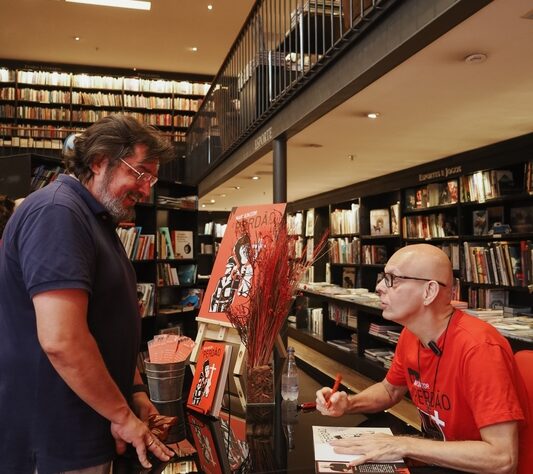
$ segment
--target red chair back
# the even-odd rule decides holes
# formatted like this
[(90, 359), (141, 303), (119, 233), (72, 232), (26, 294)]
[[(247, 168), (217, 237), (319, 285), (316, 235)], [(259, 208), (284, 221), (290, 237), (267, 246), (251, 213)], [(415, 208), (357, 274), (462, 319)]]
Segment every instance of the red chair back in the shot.
[(525, 393), (524, 401), (526, 406), (524, 406), (526, 422), (520, 429), (519, 452), (518, 474), (531, 474), (533, 467), (533, 350), (524, 350), (516, 353), (515, 356), (519, 371), (524, 383)]

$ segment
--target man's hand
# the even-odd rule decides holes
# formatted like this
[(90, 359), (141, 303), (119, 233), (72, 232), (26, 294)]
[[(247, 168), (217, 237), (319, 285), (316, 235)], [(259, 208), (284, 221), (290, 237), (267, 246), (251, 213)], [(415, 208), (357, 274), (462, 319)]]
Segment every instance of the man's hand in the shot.
[(348, 408), (349, 404), (348, 395), (343, 391), (332, 393), (332, 389), (328, 387), (324, 387), (316, 392), (316, 408), (320, 413), (324, 415), (337, 417), (343, 415)]
[(403, 446), (404, 438), (399, 436), (393, 436), (382, 433), (374, 434), (363, 434), (357, 437), (344, 439), (333, 440), (329, 443), (334, 447), (335, 452), (341, 454), (349, 454), (360, 455), (360, 457), (350, 463), (350, 466), (356, 466), (370, 461), (377, 462), (388, 462), (398, 460), (404, 458), (404, 451)]
[(173, 456), (173, 452), (151, 433), (147, 424), (144, 423), (130, 411), (122, 423), (111, 423), (111, 432), (115, 440), (117, 453), (122, 455), (125, 451), (127, 443), (131, 443), (136, 450), (139, 461), (143, 467), (150, 469), (152, 467), (147, 458), (147, 450), (153, 453), (156, 457), (162, 461), (167, 461)]

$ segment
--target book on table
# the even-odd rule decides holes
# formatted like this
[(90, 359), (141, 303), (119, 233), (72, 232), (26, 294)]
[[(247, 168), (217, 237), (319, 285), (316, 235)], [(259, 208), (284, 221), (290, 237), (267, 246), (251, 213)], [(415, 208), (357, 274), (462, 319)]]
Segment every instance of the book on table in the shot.
[(187, 407), (200, 413), (217, 417), (220, 412), (231, 357), (232, 345), (220, 342), (208, 341), (204, 341), (198, 355), (198, 359), (187, 403)]
[(313, 426), (313, 435), (315, 462), (315, 469), (317, 474), (342, 472), (349, 473), (360, 473), (364, 472), (402, 474), (409, 474), (409, 470), (402, 458), (394, 461), (365, 463), (358, 466), (349, 466), (350, 462), (355, 460), (361, 455), (353, 454), (346, 454), (336, 453), (333, 446), (329, 445), (331, 440), (338, 439), (356, 438), (365, 435), (382, 433), (392, 435), (392, 431), (388, 428), (351, 427)]

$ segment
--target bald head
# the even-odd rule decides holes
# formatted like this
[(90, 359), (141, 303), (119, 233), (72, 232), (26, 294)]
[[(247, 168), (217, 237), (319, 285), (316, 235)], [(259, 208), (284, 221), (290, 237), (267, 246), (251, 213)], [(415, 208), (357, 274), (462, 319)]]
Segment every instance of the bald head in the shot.
[(453, 273), (451, 263), (448, 257), (442, 250), (435, 246), (427, 244), (416, 244), (404, 247), (394, 253), (387, 263), (387, 271), (390, 272), (394, 269), (397, 274), (433, 280), (446, 284), (446, 288), (451, 289), (453, 281)]

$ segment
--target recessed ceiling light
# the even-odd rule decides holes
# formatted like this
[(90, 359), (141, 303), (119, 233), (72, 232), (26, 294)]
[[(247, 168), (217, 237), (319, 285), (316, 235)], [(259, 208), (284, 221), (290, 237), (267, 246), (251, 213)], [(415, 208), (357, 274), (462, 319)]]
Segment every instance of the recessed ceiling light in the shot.
[(201, 207), (204, 208), (206, 207), (206, 204), (202, 204)]
[(261, 178), (258, 176), (252, 176), (251, 179), (254, 180), (258, 180)]
[(151, 2), (142, 0), (65, 0), (66, 2), (86, 4), (93, 5), (114, 7), (134, 9), (143, 10), (151, 10)]
[(464, 61), (468, 64), (479, 64), (485, 62), (487, 59), (487, 55), (483, 53), (474, 53), (465, 57)]
[(371, 119), (377, 119), (380, 115), (379, 113), (375, 112), (371, 112), (367, 114), (367, 117)]
[(221, 196), (219, 197), (225, 197), (228, 195), (224, 193), (219, 195)]
[(198, 51), (198, 48), (196, 47), (191, 47), (191, 49), (190, 47), (191, 51), (196, 52)]
[(207, 6), (208, 10), (212, 10), (213, 9), (213, 5), (212, 4), (208, 4)]
[(216, 202), (215, 199), (211, 199), (210, 202), (211, 203), (215, 203)]
[(236, 190), (240, 190), (242, 188), (239, 186), (234, 186), (235, 191)]
[(76, 41), (80, 41), (81, 38), (79, 36), (75, 36), (74, 39)]

